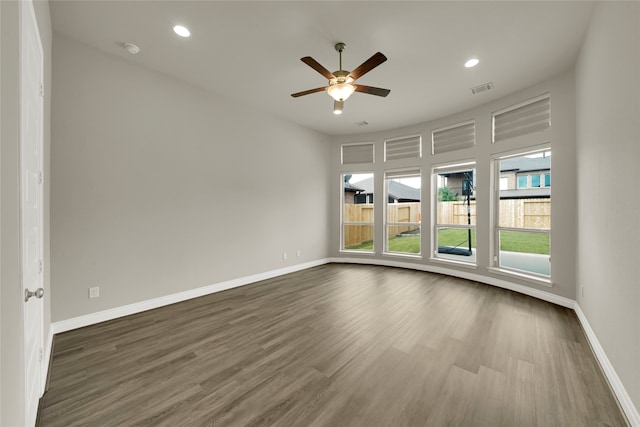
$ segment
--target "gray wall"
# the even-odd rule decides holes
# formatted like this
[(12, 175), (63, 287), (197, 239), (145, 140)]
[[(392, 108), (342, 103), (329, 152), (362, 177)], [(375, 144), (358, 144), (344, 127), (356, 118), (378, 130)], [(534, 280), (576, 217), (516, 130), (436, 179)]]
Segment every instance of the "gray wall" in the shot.
[[(452, 273), (458, 271), (520, 284), (571, 299), (575, 299), (575, 183), (575, 100), (573, 70), (568, 70), (562, 74), (522, 91), (443, 119), (398, 129), (364, 135), (337, 137), (333, 139), (331, 158), (331, 183), (334, 190), (331, 200), (331, 240), (330, 253), (332, 257), (371, 259), (419, 264), (448, 269)], [(531, 147), (550, 142), (553, 155), (552, 206), (552, 240), (551, 251), (553, 288), (490, 272), (489, 219), (490, 158), (493, 154)], [(430, 173), (433, 165), (476, 159), (477, 213), (477, 269), (429, 261), (431, 229)], [(383, 229), (383, 179), (385, 170), (420, 165), (422, 172), (422, 259), (382, 255)], [(374, 171), (376, 205), (374, 214), (376, 218), (375, 255), (354, 254), (350, 252), (340, 252), (340, 172), (354, 172), (358, 171)], [(547, 92), (551, 93), (551, 130), (491, 144), (491, 113), (496, 111)], [(472, 148), (431, 156), (431, 130), (475, 119), (476, 127), (476, 145)], [(384, 139), (422, 134), (423, 158), (418, 160), (399, 160), (383, 162)], [(375, 163), (371, 165), (340, 165), (341, 144), (366, 141), (375, 143)]]
[[(327, 176), (329, 149), (327, 137), (222, 98), (56, 34), (54, 38), (54, 72), (51, 223), (53, 318), (54, 322), (250, 275), (326, 258), (328, 245)], [(100, 298), (88, 300), (88, 287), (100, 286)], [(288, 252), (288, 260), (281, 259), (284, 251)]]
[[(20, 275), (20, 254), (19, 215), (20, 198), (19, 175), (19, 47), (19, 2), (1, 1), (0, 5), (1, 27), (0, 35), (2, 58), (0, 73), (0, 90), (1, 94), (0, 115), (0, 177), (1, 189), (0, 232), (2, 236), (0, 250), (0, 340), (1, 344), (0, 365), (0, 426), (23, 426), (24, 396), (23, 382), (22, 297)], [(44, 330), (45, 344), (49, 333), (51, 312), (49, 261), (49, 188), (48, 184), (50, 147), (50, 124), (51, 80), (51, 26), (48, 2), (39, 1), (34, 3), (44, 54), (44, 83), (45, 87), (44, 110), (44, 163), (45, 171), (44, 242), (45, 272), (44, 281), (45, 294), (44, 303)]]
[(640, 103), (640, 2), (603, 2), (596, 6), (588, 33), (576, 66), (578, 197), (577, 270), (578, 302), (636, 407), (640, 408), (640, 247)]

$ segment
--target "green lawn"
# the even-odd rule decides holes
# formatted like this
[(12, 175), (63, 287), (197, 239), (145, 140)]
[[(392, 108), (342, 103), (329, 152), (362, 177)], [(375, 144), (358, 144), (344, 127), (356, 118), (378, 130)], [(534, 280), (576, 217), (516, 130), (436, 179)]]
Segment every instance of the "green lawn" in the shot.
[[(507, 231), (501, 232), (501, 250), (505, 251), (544, 254), (549, 254), (550, 243), (548, 234)], [(450, 228), (439, 230), (438, 242), (439, 246), (451, 246), (464, 248), (468, 247), (467, 239), (468, 234), (467, 230)], [(408, 237), (394, 237), (389, 240), (389, 252), (416, 253), (420, 253), (420, 236), (412, 236)], [(373, 241), (368, 241), (360, 244), (345, 248), (351, 250), (373, 250)], [(475, 230), (472, 230), (472, 247), (476, 248), (476, 241)]]
[(544, 233), (518, 232), (512, 231), (502, 231), (500, 234), (501, 246), (501, 250), (506, 251), (531, 253), (548, 255), (550, 252), (550, 238), (548, 234)]

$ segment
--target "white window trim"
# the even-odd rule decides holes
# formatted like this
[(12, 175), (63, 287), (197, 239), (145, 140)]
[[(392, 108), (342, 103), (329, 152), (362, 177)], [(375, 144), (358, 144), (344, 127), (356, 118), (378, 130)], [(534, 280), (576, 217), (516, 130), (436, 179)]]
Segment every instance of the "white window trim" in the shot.
[(453, 260), (438, 256), (437, 229), (445, 227), (450, 228), (456, 228), (476, 230), (476, 224), (469, 225), (441, 224), (437, 222), (438, 185), (437, 178), (439, 173), (446, 172), (453, 173), (466, 171), (470, 169), (476, 169), (477, 161), (468, 159), (449, 163), (437, 164), (432, 166), (431, 173), (431, 211), (430, 232), (431, 236), (430, 243), (430, 261), (436, 261), (444, 263), (471, 267), (472, 268), (477, 268), (478, 255), (476, 251), (476, 258), (475, 262), (467, 262), (460, 260)]
[[(528, 281), (533, 283), (551, 287), (553, 284), (552, 278), (553, 270), (552, 265), (549, 276), (537, 274), (533, 272), (505, 267), (500, 265), (499, 234), (501, 230), (510, 231), (522, 231), (548, 234), (551, 240), (551, 228), (547, 229), (534, 229), (499, 227), (499, 212), (500, 192), (499, 188), (500, 170), (499, 164), (501, 160), (533, 154), (547, 151), (551, 151), (551, 144), (548, 142), (544, 144), (518, 150), (514, 150), (493, 154), (490, 159), (491, 167), (490, 184), (491, 188), (490, 192), (492, 199), (490, 202), (490, 265), (488, 271)], [(551, 254), (549, 254), (549, 259), (551, 263)], [(545, 174), (541, 174), (543, 180)], [(549, 187), (539, 187), (542, 188), (551, 188)]]

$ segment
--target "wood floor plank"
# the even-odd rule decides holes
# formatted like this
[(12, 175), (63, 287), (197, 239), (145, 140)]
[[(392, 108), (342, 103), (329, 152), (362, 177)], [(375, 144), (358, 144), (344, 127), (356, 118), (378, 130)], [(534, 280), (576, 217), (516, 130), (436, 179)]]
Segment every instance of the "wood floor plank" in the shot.
[(482, 426), (627, 425), (573, 311), (517, 293), (453, 277), (403, 269), (361, 265), (330, 264), (56, 335), (48, 390), (42, 401), (41, 426), (396, 426), (449, 425)]

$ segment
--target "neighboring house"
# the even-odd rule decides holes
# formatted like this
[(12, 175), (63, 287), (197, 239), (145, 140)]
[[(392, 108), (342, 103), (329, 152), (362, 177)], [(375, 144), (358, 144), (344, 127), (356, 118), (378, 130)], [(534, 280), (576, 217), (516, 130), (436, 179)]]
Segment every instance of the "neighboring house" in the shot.
[(551, 160), (551, 156), (533, 158), (525, 157), (504, 160), (501, 162), (500, 181), (500, 199), (519, 198), (550, 198), (551, 174), (550, 175)]
[[(438, 188), (444, 187), (448, 188), (458, 195), (459, 199), (461, 201), (465, 194), (463, 190), (463, 182), (468, 178), (464, 175), (469, 172), (456, 172), (452, 173), (443, 173), (439, 174), (438, 179)], [(475, 201), (475, 173), (474, 171), (471, 181), (471, 199)]]
[(344, 185), (344, 204), (353, 204), (357, 203), (356, 200), (358, 194), (363, 192), (364, 189), (357, 187), (345, 180)]
[[(420, 190), (398, 182), (393, 180), (389, 180), (388, 203), (420, 202), (421, 195)], [(362, 190), (355, 195), (355, 203), (358, 204), (374, 203), (374, 185), (373, 178), (367, 178), (367, 179), (354, 183)], [(347, 182), (345, 182), (345, 201), (346, 199), (347, 185), (354, 185)]]

